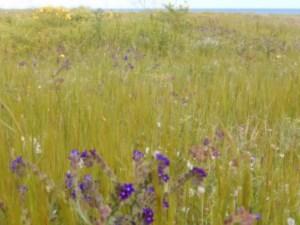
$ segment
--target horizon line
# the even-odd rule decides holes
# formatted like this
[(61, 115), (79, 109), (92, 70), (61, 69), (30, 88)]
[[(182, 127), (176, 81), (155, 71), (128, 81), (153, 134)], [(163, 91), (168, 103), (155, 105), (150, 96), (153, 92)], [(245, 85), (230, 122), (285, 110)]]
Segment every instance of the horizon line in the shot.
[[(0, 7), (0, 10), (18, 10), (35, 9), (47, 7), (60, 8), (76, 9), (81, 8), (93, 9), (114, 10), (149, 10), (149, 9), (153, 10), (157, 10), (166, 9), (165, 7), (118, 7), (97, 7), (81, 5), (69, 7), (70, 6), (52, 5), (42, 5), (40, 6), (17, 7), (4, 7), (6, 8)], [(300, 6), (296, 8), (292, 7), (291, 8), (285, 7), (187, 7), (188, 10), (229, 10), (262, 10), (266, 9), (271, 10), (300, 10)]]

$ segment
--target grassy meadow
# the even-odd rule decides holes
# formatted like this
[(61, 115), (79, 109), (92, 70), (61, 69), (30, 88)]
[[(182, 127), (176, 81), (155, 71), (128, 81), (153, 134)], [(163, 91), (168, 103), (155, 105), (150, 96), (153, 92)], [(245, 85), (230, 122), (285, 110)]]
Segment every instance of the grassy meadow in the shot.
[[(31, 11), (0, 11), (0, 225), (82, 225), (89, 224), (80, 217), (65, 192), (65, 175), (70, 167), (68, 157), (72, 149), (97, 149), (121, 182), (133, 182), (135, 176), (132, 158), (132, 150), (137, 149), (151, 155), (158, 150), (170, 158), (170, 186), (173, 178), (185, 172), (191, 163), (207, 170), (207, 178), (203, 181), (200, 191), (189, 182), (169, 195), (169, 209), (161, 209), (158, 200), (155, 204), (154, 225), (212, 225), (233, 224), (225, 220), (241, 206), (247, 211), (260, 214), (260, 220), (254, 223), (235, 222), (242, 225), (292, 225), (300, 222), (300, 16), (217, 14), (194, 14), (183, 11), (132, 13), (95, 12), (84, 9), (69, 10), (48, 8)], [(10, 162), (19, 155), (35, 165), (53, 181), (51, 188), (40, 182), (39, 177), (32, 174), (21, 179), (29, 187), (25, 198), (21, 198), (16, 184), (20, 180), (10, 171)], [(89, 171), (99, 180), (102, 197), (109, 202), (114, 188), (110, 178), (98, 169)], [(206, 155), (207, 140), (219, 154), (216, 158)], [(154, 187), (162, 193), (168, 186), (161, 187), (156, 183)], [(196, 151), (199, 157), (193, 157), (191, 149)], [(122, 209), (130, 215), (130, 208)]]

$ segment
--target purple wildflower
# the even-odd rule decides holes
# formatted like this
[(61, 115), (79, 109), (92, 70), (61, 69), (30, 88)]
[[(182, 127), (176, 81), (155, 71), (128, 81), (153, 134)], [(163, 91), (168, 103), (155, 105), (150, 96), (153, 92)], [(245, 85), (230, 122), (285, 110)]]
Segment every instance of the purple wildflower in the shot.
[(160, 176), (162, 181), (167, 182), (168, 182), (169, 178), (170, 177), (166, 174), (162, 174), (164, 175)]
[(119, 191), (118, 196), (119, 194), (119, 199), (122, 201), (128, 199), (132, 194), (135, 190), (133, 184), (127, 183), (124, 184), (119, 187)]
[(156, 159), (160, 162), (161, 165), (162, 163), (162, 166), (166, 167), (170, 165), (170, 162), (168, 158), (162, 154), (161, 153), (157, 153), (156, 155)]
[(206, 146), (208, 146), (210, 144), (210, 140), (207, 138), (206, 137), (203, 141), (203, 145)]
[(13, 173), (19, 176), (21, 176), (25, 174), (25, 171), (26, 167), (25, 162), (24, 162), (22, 157), (20, 156), (18, 157), (14, 160), (11, 163), (10, 168)]
[(94, 199), (95, 196), (92, 195), (94, 195), (94, 191), (93, 184), (94, 184), (93, 179), (91, 175), (85, 175), (82, 180), (78, 185), (84, 200), (88, 203), (91, 204)]
[(161, 153), (157, 153), (156, 155), (156, 159), (158, 162), (158, 175), (161, 181), (165, 183), (168, 182), (169, 178), (168, 173), (167, 175), (167, 171), (166, 171), (170, 164), (170, 162), (168, 158), (162, 154)]
[(91, 188), (91, 187), (93, 183), (93, 179), (91, 175), (85, 175), (82, 181), (79, 183), (79, 187), (82, 193), (84, 193)]
[(89, 151), (92, 158), (92, 159), (98, 161), (96, 160), (100, 157), (99, 156), (97, 152), (96, 149), (93, 149)]
[(255, 214), (254, 214), (257, 221), (261, 220), (261, 214), (257, 213)]
[(80, 160), (80, 153), (77, 149), (73, 149), (70, 153), (69, 159), (71, 163), (71, 167), (76, 168)]
[(142, 158), (144, 158), (144, 153), (142, 153), (142, 152), (138, 150), (134, 150), (133, 153), (133, 157), (132, 157), (135, 162), (137, 162), (141, 161)]
[(163, 198), (163, 207), (167, 209), (168, 207), (169, 209), (169, 202), (166, 196)]
[(201, 180), (207, 176), (207, 173), (206, 172), (203, 168), (195, 167), (192, 169), (192, 174), (198, 178), (200, 180)]
[(88, 152), (89, 151), (85, 150), (81, 153), (80, 157), (83, 161), (85, 166), (87, 167), (91, 167), (93, 166), (93, 162), (94, 158), (92, 151)]
[(70, 194), (72, 199), (76, 199), (77, 197), (76, 191), (77, 190), (73, 189)]
[(152, 186), (151, 186), (147, 188), (147, 192), (150, 193), (154, 193), (155, 191), (154, 187)]
[(154, 221), (154, 213), (152, 209), (150, 208), (144, 208), (143, 210), (143, 214), (144, 224), (148, 225), (153, 223)]
[(211, 154), (213, 159), (216, 159), (220, 157), (220, 155), (221, 155), (219, 150), (213, 147), (212, 150)]
[(66, 188), (69, 192), (72, 198), (75, 199), (76, 199), (76, 192), (74, 188), (74, 176), (70, 173), (72, 172), (68, 171), (65, 176), (65, 184)]
[(73, 179), (72, 175), (70, 171), (69, 170), (66, 174), (65, 179), (65, 184), (67, 189), (71, 189), (73, 186)]

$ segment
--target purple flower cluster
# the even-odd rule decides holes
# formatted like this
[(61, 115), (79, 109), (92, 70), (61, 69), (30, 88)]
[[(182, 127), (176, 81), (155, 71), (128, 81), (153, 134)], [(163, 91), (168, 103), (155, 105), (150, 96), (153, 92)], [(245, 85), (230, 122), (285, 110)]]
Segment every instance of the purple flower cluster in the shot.
[(95, 157), (94, 156), (95, 153), (94, 150), (89, 151), (85, 150), (81, 153), (80, 157), (83, 161), (84, 165), (87, 167), (92, 167), (94, 162)]
[(133, 152), (133, 156), (132, 157), (135, 162), (140, 162), (144, 157), (144, 153), (142, 153), (142, 152), (138, 150), (134, 150)]
[(163, 201), (163, 207), (167, 209), (169, 208), (169, 202), (166, 196), (165, 198), (164, 196)]
[(149, 193), (155, 193), (155, 190), (153, 186), (151, 186), (147, 188), (146, 192)]
[(10, 167), (11, 171), (18, 176), (23, 176), (25, 173), (26, 165), (22, 157), (20, 156), (18, 157), (14, 160), (11, 162)]
[(87, 167), (92, 167), (94, 163), (94, 161), (97, 157), (97, 155), (96, 150), (85, 150), (81, 152), (79, 150), (75, 149), (73, 149), (70, 153), (69, 159), (71, 163), (71, 167), (76, 169), (80, 162), (83, 162), (84, 166)]
[(195, 167), (194, 167), (191, 172), (192, 172), (192, 173), (198, 180), (202, 180), (203, 178), (207, 177), (207, 173), (206, 172), (203, 168)]
[(69, 157), (70, 163), (71, 161), (71, 166), (72, 168), (76, 168), (80, 161), (80, 151), (76, 149), (72, 149), (74, 150), (71, 150)]
[(85, 175), (79, 184), (80, 185), (78, 185), (84, 200), (89, 203), (91, 203), (93, 198), (93, 186), (94, 182), (92, 176), (90, 175)]
[(168, 158), (162, 154), (161, 153), (157, 153), (156, 155), (156, 159), (158, 162), (158, 175), (160, 180), (165, 183), (168, 182), (169, 178), (169, 175), (167, 174), (167, 170), (170, 164), (170, 162)]
[(76, 193), (74, 181), (74, 176), (70, 173), (72, 172), (68, 171), (65, 176), (65, 184), (66, 188), (69, 192), (72, 199), (76, 199)]
[(150, 208), (144, 208), (143, 211), (143, 216), (144, 224), (148, 225), (153, 223), (154, 221), (154, 213), (152, 209)]
[(133, 184), (127, 183), (124, 184), (119, 187), (118, 196), (119, 194), (119, 198), (122, 202), (123, 201), (127, 199), (133, 194), (135, 190)]

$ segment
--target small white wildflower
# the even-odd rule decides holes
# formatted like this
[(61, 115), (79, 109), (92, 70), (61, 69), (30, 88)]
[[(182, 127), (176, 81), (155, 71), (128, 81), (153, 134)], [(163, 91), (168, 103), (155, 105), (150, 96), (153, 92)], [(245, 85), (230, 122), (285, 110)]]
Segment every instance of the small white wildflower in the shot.
[(148, 147), (146, 147), (145, 150), (145, 154), (148, 154), (150, 152), (150, 148)]
[(194, 167), (190, 161), (187, 161), (187, 165), (188, 169), (192, 170)]
[(37, 154), (41, 154), (42, 152), (41, 145), (36, 138), (33, 138), (33, 144), (34, 152)]
[(189, 208), (183, 207), (181, 209), (182, 212), (187, 213), (189, 212)]
[(52, 212), (53, 215), (56, 215), (57, 214), (57, 210), (55, 208)]
[(285, 156), (285, 154), (284, 153), (280, 153), (279, 156), (280, 158), (284, 158)]
[(80, 157), (80, 160), (78, 164), (78, 165), (81, 170), (84, 166), (84, 162)]
[(46, 186), (46, 192), (48, 193), (52, 192), (55, 186), (53, 182), (51, 181), (52, 182), (48, 182)]
[(205, 187), (202, 186), (198, 186), (197, 191), (198, 196), (201, 195), (205, 193)]
[(180, 155), (180, 151), (177, 151), (176, 154), (177, 157), (181, 156)]
[(287, 219), (287, 224), (290, 225), (296, 225), (295, 219), (290, 217)]
[(191, 197), (195, 196), (195, 190), (192, 188), (190, 188), (189, 191), (189, 197)]
[(157, 127), (160, 128), (161, 128), (161, 123), (159, 122), (157, 122)]

